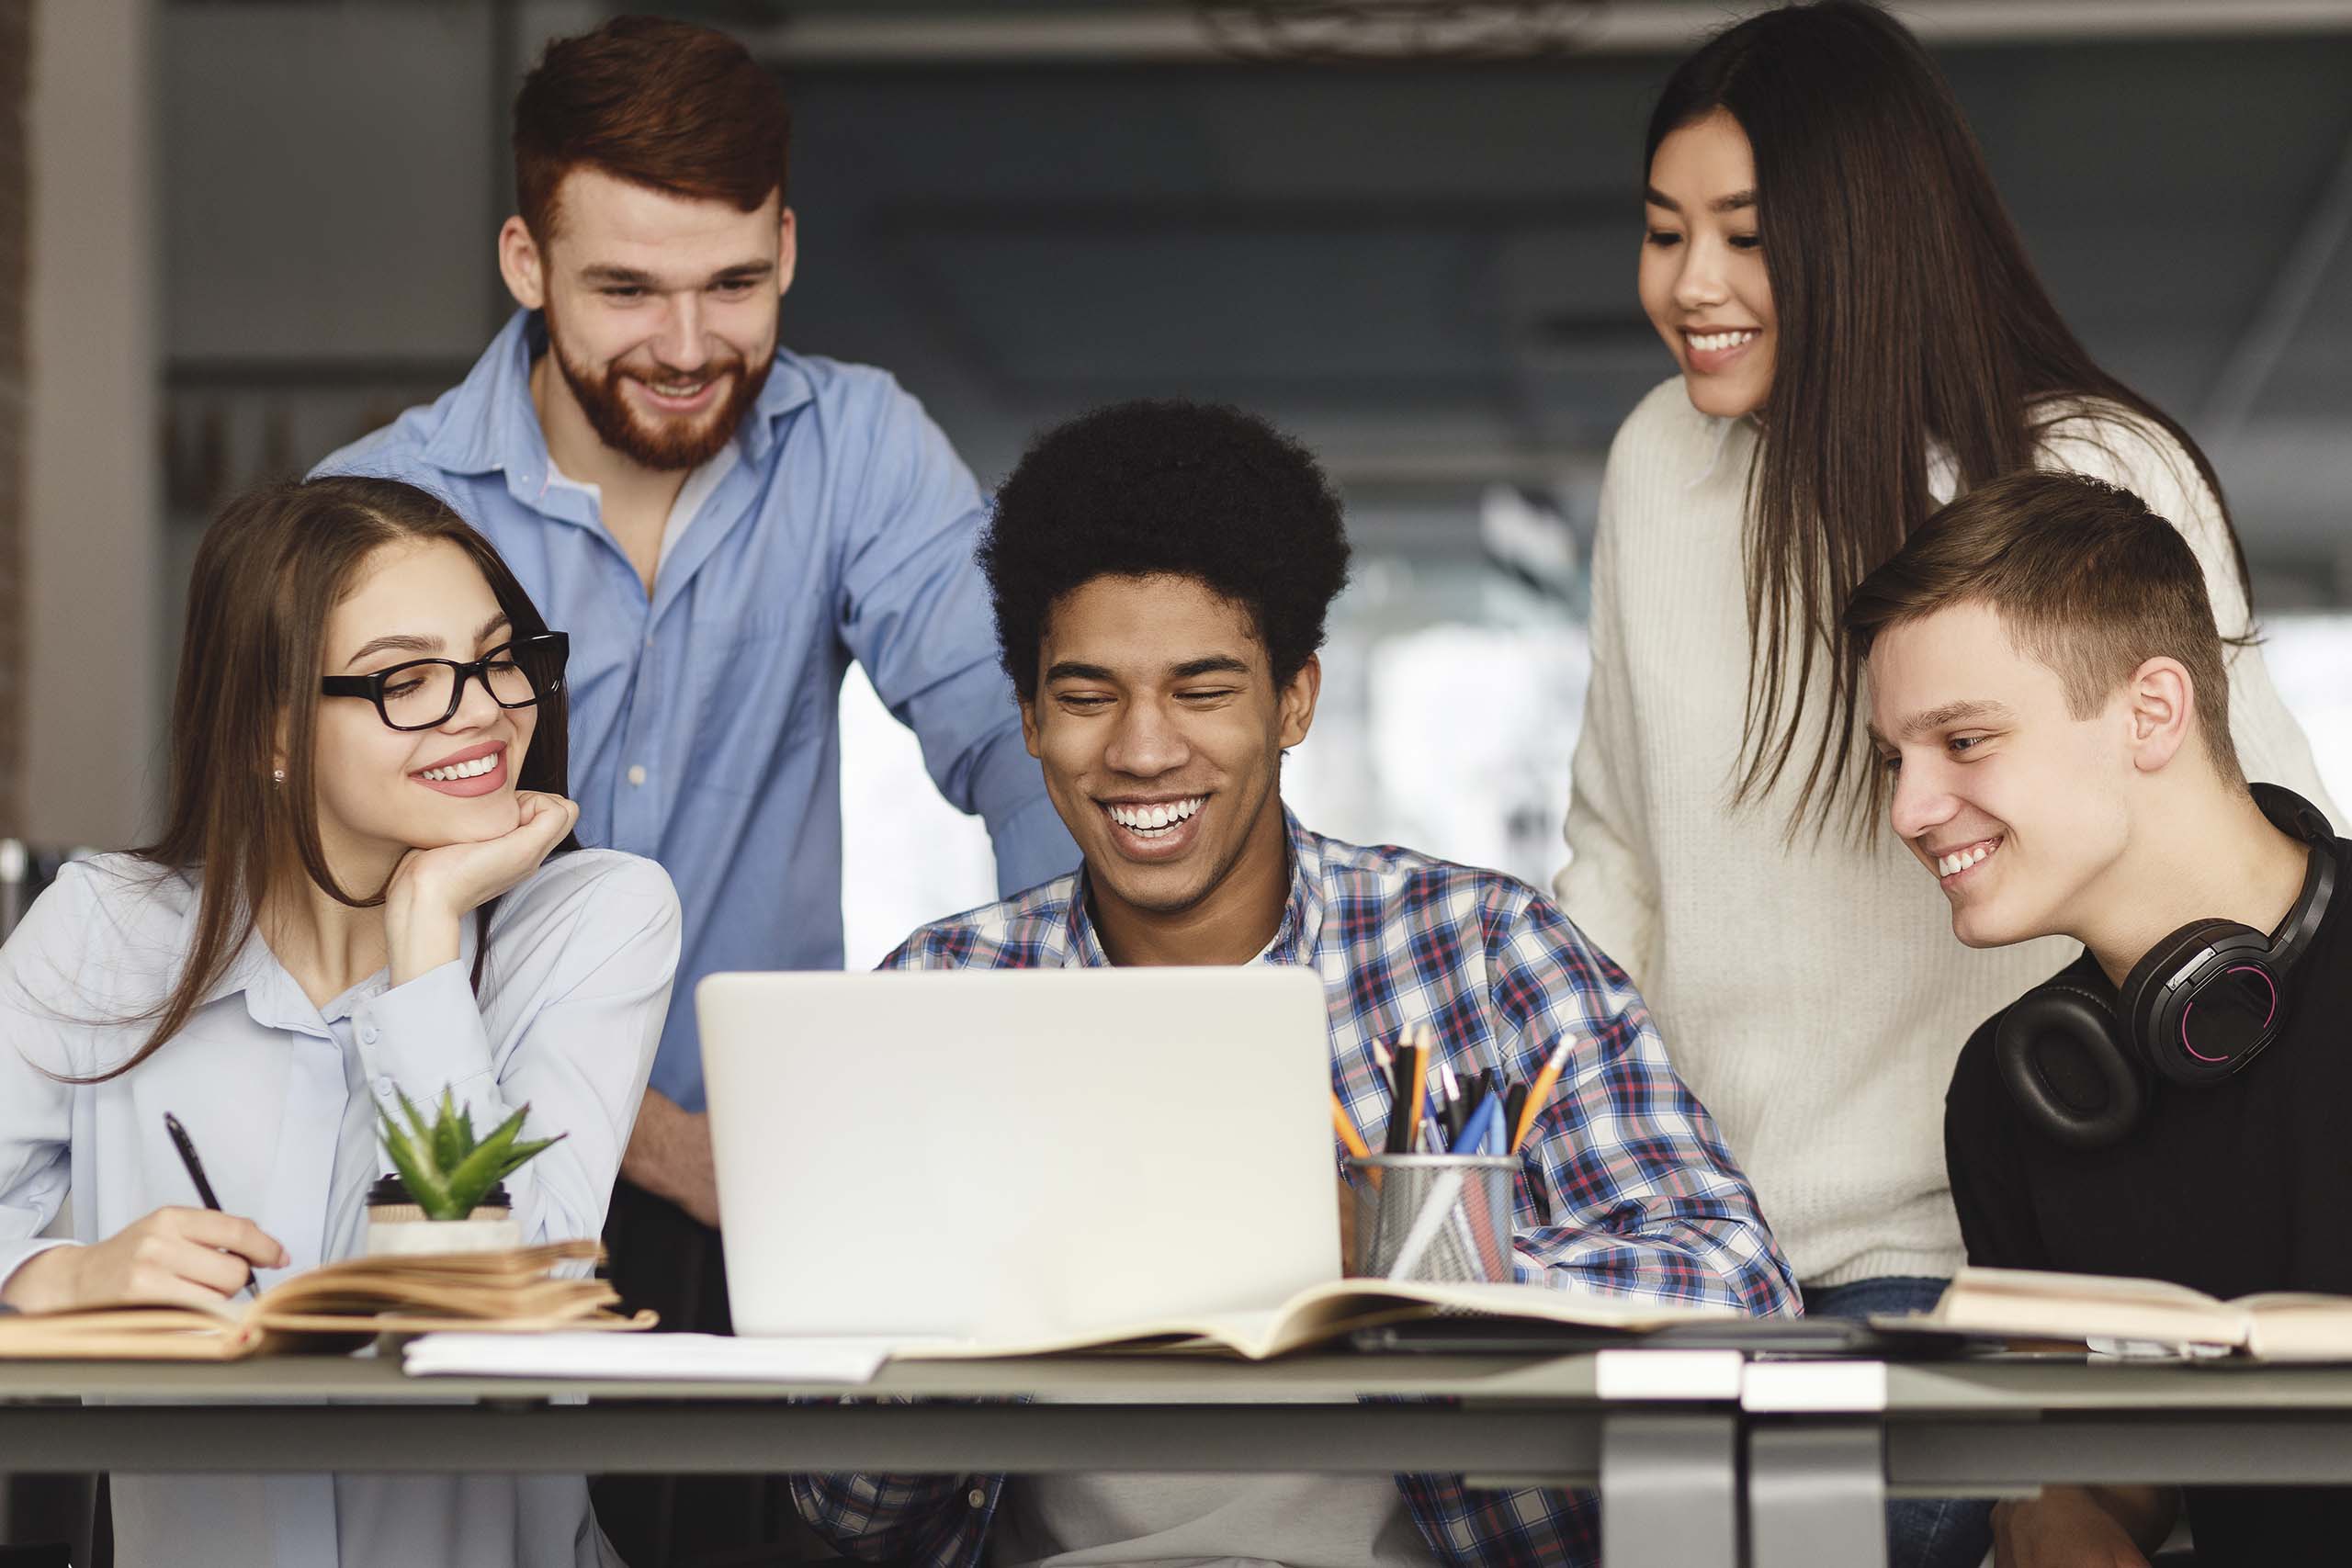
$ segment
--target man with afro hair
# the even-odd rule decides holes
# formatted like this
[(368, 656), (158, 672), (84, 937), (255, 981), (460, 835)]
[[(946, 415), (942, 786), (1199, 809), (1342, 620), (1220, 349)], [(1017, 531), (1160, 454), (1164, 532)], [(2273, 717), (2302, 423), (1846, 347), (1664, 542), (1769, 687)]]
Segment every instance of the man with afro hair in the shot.
[[(915, 932), (885, 966), (923, 969), (1270, 963), (1311, 965), (1326, 979), (1334, 1093), (1375, 1143), (1388, 1107), (1373, 1045), (1427, 1024), (1458, 1078), (1492, 1069), (1532, 1081), (1558, 1043), (1572, 1043), (1559, 1087), (1522, 1145), (1513, 1249), (1521, 1280), (1548, 1286), (1777, 1313), (1795, 1310), (1794, 1281), (1706, 1111), (1676, 1076), (1636, 991), (1542, 895), (1510, 878), (1390, 847), (1363, 849), (1309, 831), (1282, 806), (1282, 753), (1307, 739), (1318, 692), (1325, 614), (1347, 577), (1342, 509), (1310, 454), (1259, 419), (1231, 408), (1149, 400), (1108, 407), (1060, 426), (1035, 442), (1001, 490), (979, 551), (1028, 748), (1084, 859), (1080, 872)], [(794, 1478), (803, 1515), (848, 1554), (926, 1567), (1217, 1559), (1346, 1564), (1598, 1562), (1598, 1504), (1564, 1490), (1470, 1491), (1454, 1476), (1344, 1477), (896, 1476), (831, 1474)]]

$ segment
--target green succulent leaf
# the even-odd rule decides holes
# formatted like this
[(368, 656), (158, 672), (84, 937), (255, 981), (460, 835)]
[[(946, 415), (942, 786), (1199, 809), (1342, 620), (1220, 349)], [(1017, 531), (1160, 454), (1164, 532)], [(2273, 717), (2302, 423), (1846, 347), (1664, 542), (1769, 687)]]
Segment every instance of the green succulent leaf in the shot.
[(501, 1162), (496, 1179), (501, 1180), (548, 1147), (568, 1136), (568, 1133), (548, 1138), (515, 1144)]
[(433, 1146), (431, 1128), (414, 1104), (409, 1100), (404, 1091), (396, 1085), (394, 1090), (401, 1110), (413, 1131), (418, 1155), (422, 1157), (429, 1159)]
[(474, 1147), (447, 1177), (453, 1201), (461, 1201), (469, 1212), (499, 1179), (501, 1164), (515, 1141), (529, 1107), (518, 1109)]
[(433, 1131), (433, 1151), (436, 1166), (445, 1175), (455, 1170), (470, 1151), (472, 1142), (468, 1130), (459, 1120), (451, 1088), (446, 1086), (439, 1103)]
[(388, 1156), (409, 1195), (430, 1219), (462, 1217), (463, 1209), (452, 1213), (451, 1195), (447, 1187), (427, 1159), (422, 1157), (410, 1136), (379, 1106), (379, 1115), (383, 1122), (382, 1139)]
[(482, 1139), (476, 1140), (469, 1107), (458, 1107), (452, 1088), (445, 1088), (430, 1122), (397, 1086), (394, 1092), (407, 1128), (379, 1105), (380, 1135), (389, 1159), (413, 1201), (433, 1220), (466, 1218), (492, 1186), (563, 1136), (517, 1142), (529, 1108), (526, 1105), (515, 1111)]

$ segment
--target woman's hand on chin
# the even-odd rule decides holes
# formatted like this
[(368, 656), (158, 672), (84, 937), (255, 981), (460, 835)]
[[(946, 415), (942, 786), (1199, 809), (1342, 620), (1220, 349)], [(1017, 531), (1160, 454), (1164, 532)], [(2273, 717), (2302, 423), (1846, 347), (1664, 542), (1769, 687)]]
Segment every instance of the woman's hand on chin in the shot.
[(101, 1243), (51, 1248), (25, 1261), (0, 1288), (0, 1300), (28, 1313), (130, 1303), (153, 1303), (217, 1307), (246, 1283), (250, 1267), (280, 1268), (289, 1260), (282, 1246), (246, 1218), (201, 1209), (165, 1207), (157, 1209)]
[(386, 891), (385, 915), (392, 985), (401, 985), (458, 957), (460, 920), (475, 908), (507, 891), (532, 873), (573, 829), (579, 807), (567, 798), (548, 793), (517, 791), (517, 826), (494, 839), (410, 851), (396, 868)]

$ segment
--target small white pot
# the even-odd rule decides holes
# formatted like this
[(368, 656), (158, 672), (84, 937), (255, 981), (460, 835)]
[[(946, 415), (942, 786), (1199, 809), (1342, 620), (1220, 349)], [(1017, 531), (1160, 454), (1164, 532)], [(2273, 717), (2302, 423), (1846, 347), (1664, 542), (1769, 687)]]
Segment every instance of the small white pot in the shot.
[(521, 1245), (520, 1226), (506, 1209), (481, 1207), (461, 1221), (427, 1220), (414, 1205), (373, 1205), (368, 1213), (364, 1255), (371, 1257), (481, 1252), (514, 1247)]

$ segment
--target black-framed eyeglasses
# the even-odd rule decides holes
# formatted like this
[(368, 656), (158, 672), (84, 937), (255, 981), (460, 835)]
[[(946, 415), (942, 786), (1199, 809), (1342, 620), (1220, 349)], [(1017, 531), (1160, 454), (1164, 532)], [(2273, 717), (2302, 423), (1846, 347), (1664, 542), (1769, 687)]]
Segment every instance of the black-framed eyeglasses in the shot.
[(448, 721), (461, 705), (468, 680), (478, 680), (498, 706), (509, 709), (530, 707), (561, 690), (569, 647), (568, 634), (549, 631), (520, 637), (469, 663), (436, 658), (413, 660), (366, 675), (321, 677), (321, 691), (323, 695), (363, 698), (373, 702), (385, 726), (399, 731), (428, 730)]

